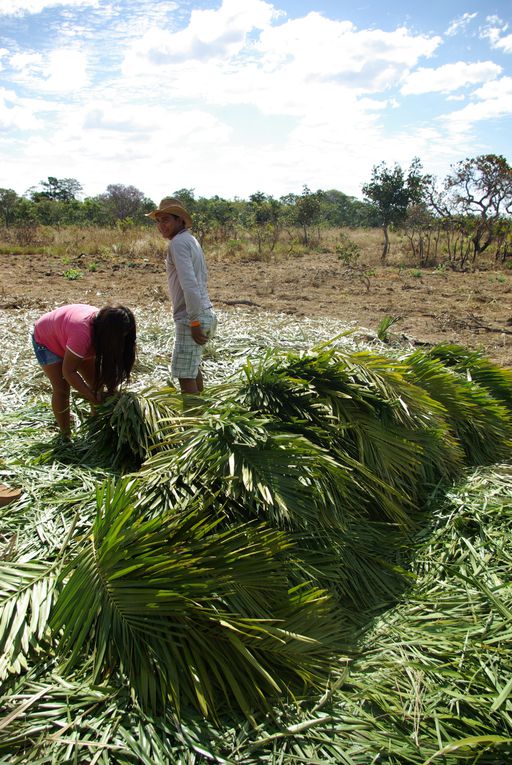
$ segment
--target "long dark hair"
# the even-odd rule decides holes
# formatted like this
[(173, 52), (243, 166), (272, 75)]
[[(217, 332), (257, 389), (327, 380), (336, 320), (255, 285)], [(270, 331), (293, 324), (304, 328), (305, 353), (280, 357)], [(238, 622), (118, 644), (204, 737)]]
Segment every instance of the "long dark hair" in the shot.
[(113, 393), (120, 384), (128, 380), (135, 360), (136, 340), (136, 328), (135, 317), (129, 308), (122, 306), (105, 306), (97, 313), (92, 322), (93, 330), (93, 342), (96, 354), (95, 369), (96, 373), (95, 388), (96, 394), (104, 385), (109, 393)]

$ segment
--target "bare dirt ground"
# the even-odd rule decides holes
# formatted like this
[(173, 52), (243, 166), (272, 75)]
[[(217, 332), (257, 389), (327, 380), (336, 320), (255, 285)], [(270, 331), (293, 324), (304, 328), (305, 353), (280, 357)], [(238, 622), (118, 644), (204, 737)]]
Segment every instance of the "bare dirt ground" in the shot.
[[(512, 366), (512, 271), (492, 269), (458, 274), (452, 270), (405, 268), (392, 263), (384, 267), (378, 262), (365, 267), (349, 268), (332, 253), (296, 255), (263, 261), (238, 259), (227, 262), (207, 255), (210, 293), (215, 306), (223, 311), (239, 306), (249, 311), (268, 311), (288, 314), (299, 322), (301, 317), (328, 317), (351, 322), (375, 332), (385, 316), (401, 317), (390, 330), (392, 338), (403, 335), (424, 345), (447, 341), (483, 349), (488, 356), (503, 366)], [(61, 259), (41, 255), (25, 256), (9, 254), (0, 254), (0, 309), (12, 311), (36, 307), (44, 311), (66, 302), (87, 302), (97, 305), (120, 302), (133, 307), (168, 301), (162, 256), (156, 253), (154, 258), (127, 259), (123, 257), (96, 259), (93, 271), (78, 257), (75, 262), (64, 265)], [(69, 270), (82, 274), (75, 280)]]

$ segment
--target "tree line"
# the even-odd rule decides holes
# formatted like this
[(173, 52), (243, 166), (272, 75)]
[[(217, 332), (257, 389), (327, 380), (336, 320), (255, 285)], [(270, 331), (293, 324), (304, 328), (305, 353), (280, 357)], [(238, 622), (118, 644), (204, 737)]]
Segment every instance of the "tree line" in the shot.
[[(311, 192), (305, 185), (300, 195), (290, 194), (278, 198), (259, 192), (252, 194), (248, 200), (237, 199), (229, 200), (216, 195), (210, 198), (196, 197), (193, 189), (179, 189), (173, 193), (194, 215), (195, 228), (214, 225), (226, 229), (235, 224), (250, 226), (272, 226), (282, 220), (300, 226), (307, 226), (321, 222), (331, 226), (378, 226), (378, 216), (374, 205), (367, 201), (362, 201), (336, 190)], [(20, 196), (12, 189), (0, 188), (0, 213), (4, 226), (14, 226), (29, 222), (44, 225), (93, 225), (97, 226), (142, 225), (149, 223), (144, 215), (158, 205), (133, 185), (109, 184), (104, 193), (83, 199), (83, 188), (76, 179), (49, 177)]]
[[(260, 191), (253, 193), (247, 200), (235, 199), (196, 197), (193, 189), (178, 189), (173, 194), (194, 215), (194, 230), (201, 242), (206, 235), (224, 241), (236, 238), (240, 228), (251, 229), (259, 250), (273, 251), (284, 228), (293, 227), (300, 229), (303, 244), (309, 245), (313, 231), (320, 232), (322, 227), (383, 227), (382, 260), (386, 259), (390, 248), (389, 229), (401, 229), (420, 265), (437, 262), (440, 254), (459, 269), (473, 264), (481, 254), (488, 253), (501, 262), (512, 255), (512, 169), (503, 155), (487, 154), (459, 161), (442, 182), (424, 171), (417, 157), (406, 170), (397, 164), (391, 167), (383, 162), (373, 167), (371, 177), (362, 187), (363, 200), (333, 189), (312, 191), (305, 184), (301, 194), (290, 194), (277, 198)], [(0, 215), (5, 227), (35, 224), (54, 226), (77, 225), (130, 227), (149, 224), (145, 214), (157, 204), (134, 186), (111, 183), (103, 194), (84, 198), (81, 184), (73, 178), (49, 177), (20, 197), (13, 189), (0, 188)]]

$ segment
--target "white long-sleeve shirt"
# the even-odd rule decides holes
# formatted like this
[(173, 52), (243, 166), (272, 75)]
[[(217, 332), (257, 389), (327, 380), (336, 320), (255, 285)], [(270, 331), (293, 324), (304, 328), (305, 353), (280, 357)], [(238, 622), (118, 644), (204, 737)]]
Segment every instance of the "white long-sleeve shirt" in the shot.
[(212, 307), (207, 288), (207, 270), (204, 254), (198, 240), (186, 229), (177, 234), (169, 241), (166, 262), (166, 269), (169, 293), (173, 308), (173, 317), (175, 321), (196, 321), (202, 311)]

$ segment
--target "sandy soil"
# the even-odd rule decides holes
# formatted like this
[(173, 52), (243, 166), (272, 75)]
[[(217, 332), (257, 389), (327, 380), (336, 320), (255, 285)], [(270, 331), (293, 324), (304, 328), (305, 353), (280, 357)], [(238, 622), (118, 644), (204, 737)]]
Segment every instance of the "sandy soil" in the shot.
[[(352, 269), (348, 268), (333, 254), (312, 253), (262, 261), (238, 259), (227, 262), (208, 257), (210, 295), (216, 307), (223, 310), (241, 306), (250, 311), (271, 311), (289, 314), (296, 318), (325, 316), (350, 321), (375, 332), (385, 316), (402, 317), (392, 327), (390, 336), (413, 338), (423, 345), (445, 341), (483, 348), (488, 356), (504, 366), (512, 366), (512, 272), (504, 270), (487, 270), (470, 273), (457, 273), (450, 270), (399, 268), (397, 264), (384, 266), (377, 263)], [(24, 256), (8, 254), (0, 255), (0, 308), (13, 311), (35, 307), (47, 310), (65, 302), (87, 302), (97, 305), (118, 302), (134, 307), (167, 300), (165, 276), (161, 255), (156, 252), (154, 258), (129, 259), (119, 256), (95, 260), (95, 271), (80, 259), (63, 265), (62, 259), (42, 255)], [(81, 273), (80, 278), (69, 278), (73, 271)]]

